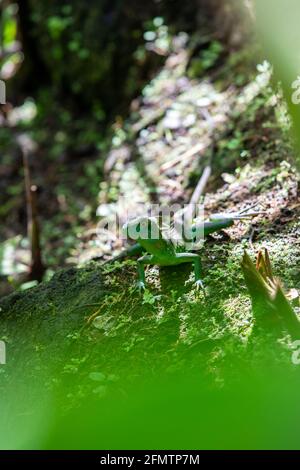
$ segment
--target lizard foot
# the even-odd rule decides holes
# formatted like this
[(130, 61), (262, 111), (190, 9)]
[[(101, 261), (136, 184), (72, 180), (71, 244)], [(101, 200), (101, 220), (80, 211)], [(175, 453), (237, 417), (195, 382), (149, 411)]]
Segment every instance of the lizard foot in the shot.
[(139, 281), (136, 283), (136, 287), (139, 291), (141, 293), (145, 291), (145, 283), (141, 281)]
[(199, 291), (200, 289), (203, 290), (204, 294), (205, 292), (205, 290), (204, 285), (202, 281), (203, 280), (199, 280), (195, 281), (196, 290)]

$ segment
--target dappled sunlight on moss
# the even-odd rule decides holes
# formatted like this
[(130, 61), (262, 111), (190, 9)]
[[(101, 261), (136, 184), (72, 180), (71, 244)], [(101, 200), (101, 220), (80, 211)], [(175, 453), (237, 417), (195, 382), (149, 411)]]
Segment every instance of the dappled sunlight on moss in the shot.
[(222, 311), (224, 312), (224, 316), (228, 319), (228, 328), (230, 332), (242, 338), (247, 338), (251, 333), (252, 321), (251, 306), (249, 298), (246, 294), (240, 295), (236, 294), (235, 296), (225, 300), (222, 305)]

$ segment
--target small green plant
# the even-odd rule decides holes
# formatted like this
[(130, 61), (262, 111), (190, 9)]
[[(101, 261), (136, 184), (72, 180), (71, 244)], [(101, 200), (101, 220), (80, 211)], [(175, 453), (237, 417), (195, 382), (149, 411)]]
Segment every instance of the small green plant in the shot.
[(156, 296), (152, 294), (149, 290), (146, 289), (143, 294), (143, 304), (154, 305), (156, 301), (160, 296)]
[(191, 78), (199, 77), (202, 73), (211, 68), (214, 67), (220, 56), (223, 50), (223, 47), (220, 42), (216, 41), (212, 41), (209, 47), (201, 52), (199, 57), (194, 57), (191, 61), (190, 68), (189, 66), (188, 74)]

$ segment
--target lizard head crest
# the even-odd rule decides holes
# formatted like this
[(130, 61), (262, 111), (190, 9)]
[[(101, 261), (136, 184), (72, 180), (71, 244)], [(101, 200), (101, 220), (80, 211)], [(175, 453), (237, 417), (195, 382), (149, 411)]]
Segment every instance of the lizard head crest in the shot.
[(129, 238), (136, 241), (141, 240), (153, 240), (161, 238), (161, 234), (158, 222), (155, 217), (141, 216), (133, 219), (124, 224), (123, 229), (123, 233)]

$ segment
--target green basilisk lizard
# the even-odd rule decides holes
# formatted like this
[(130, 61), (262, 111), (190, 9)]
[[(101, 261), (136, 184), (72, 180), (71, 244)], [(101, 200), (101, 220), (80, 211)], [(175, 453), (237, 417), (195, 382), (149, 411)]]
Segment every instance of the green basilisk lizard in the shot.
[[(199, 254), (192, 252), (183, 251), (181, 247), (173, 243), (172, 238), (165, 234), (159, 225), (158, 220), (154, 217), (140, 216), (128, 222), (124, 225), (123, 230), (128, 237), (134, 239), (137, 243), (126, 252), (114, 259), (120, 259), (130, 255), (136, 255), (145, 252), (147, 254), (137, 259), (138, 273), (138, 286), (140, 290), (145, 290), (145, 265), (172, 266), (179, 265), (185, 263), (191, 263), (194, 265), (195, 283), (197, 289), (203, 288), (203, 283), (201, 279), (201, 260)], [(196, 239), (200, 233), (204, 240), (210, 234), (229, 227), (233, 225), (236, 220), (248, 219), (262, 213), (260, 212), (234, 213), (217, 214), (210, 216), (208, 221), (191, 224), (188, 236)]]

